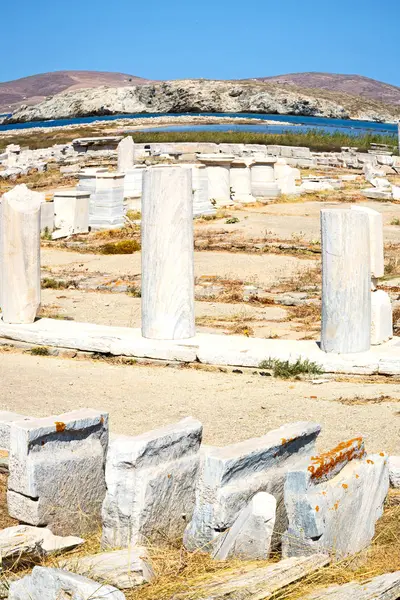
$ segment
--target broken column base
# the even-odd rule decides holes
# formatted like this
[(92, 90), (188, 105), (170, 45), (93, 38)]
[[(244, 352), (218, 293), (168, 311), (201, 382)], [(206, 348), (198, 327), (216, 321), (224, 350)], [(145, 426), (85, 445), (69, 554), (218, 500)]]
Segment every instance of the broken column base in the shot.
[(391, 300), (388, 294), (382, 290), (376, 290), (371, 293), (371, 345), (378, 345), (388, 341), (393, 337), (393, 320)]

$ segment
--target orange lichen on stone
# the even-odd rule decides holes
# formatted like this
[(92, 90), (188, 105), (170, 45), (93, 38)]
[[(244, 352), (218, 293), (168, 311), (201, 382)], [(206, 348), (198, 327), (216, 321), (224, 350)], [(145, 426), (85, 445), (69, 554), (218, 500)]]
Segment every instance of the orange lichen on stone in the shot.
[(360, 478), (359, 477), (359, 475), (357, 474), (355, 474), (356, 479)]
[(339, 505), (339, 502), (337, 502), (339, 501), (335, 502), (334, 506), (334, 510), (337, 510)]
[(316, 512), (319, 512), (320, 509), (318, 505), (315, 507)]
[(384, 451), (383, 453), (382, 451), (380, 454), (381, 457), (384, 457), (385, 455)]
[(308, 471), (310, 472), (313, 479), (319, 479), (328, 474), (339, 464), (344, 462), (348, 462), (355, 458), (361, 458), (365, 453), (362, 447), (363, 441), (362, 437), (358, 437), (342, 443), (330, 451), (311, 458), (313, 464), (308, 467)]
[(348, 489), (348, 485), (346, 484), (342, 484), (343, 489)]
[(367, 464), (374, 464), (374, 461), (370, 460), (372, 459), (367, 459)]
[(59, 432), (64, 432), (66, 428), (66, 424), (62, 422), (55, 422), (56, 427), (56, 431)]

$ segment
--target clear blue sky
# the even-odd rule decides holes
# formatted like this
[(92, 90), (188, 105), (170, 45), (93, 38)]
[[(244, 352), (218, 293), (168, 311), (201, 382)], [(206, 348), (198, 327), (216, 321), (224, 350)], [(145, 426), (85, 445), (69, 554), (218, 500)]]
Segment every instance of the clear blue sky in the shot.
[(88, 70), (119, 71), (152, 79), (207, 78), (230, 79), (273, 75), (291, 72), (318, 71), (361, 74), (400, 86), (400, 0), (250, 0), (53, 0), (20, 0), (15, 3), (6, 0), (2, 12), (0, 82), (42, 72), (61, 70)]

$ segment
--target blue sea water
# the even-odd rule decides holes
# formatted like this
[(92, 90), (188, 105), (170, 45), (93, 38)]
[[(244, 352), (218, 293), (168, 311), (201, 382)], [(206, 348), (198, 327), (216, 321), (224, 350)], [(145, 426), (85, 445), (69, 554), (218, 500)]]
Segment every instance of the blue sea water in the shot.
[[(397, 134), (397, 124), (379, 123), (365, 121), (347, 120), (284, 115), (276, 115), (249, 113), (179, 113), (162, 113), (149, 113), (147, 114), (129, 114), (87, 117), (33, 122), (4, 125), (0, 125), (0, 131), (28, 129), (34, 127), (51, 127), (75, 124), (87, 124), (96, 121), (111, 121), (123, 118), (133, 119), (138, 118), (148, 118), (162, 116), (217, 116), (251, 118), (262, 120), (275, 121), (276, 125), (256, 123), (249, 124), (190, 125), (157, 127), (157, 131), (235, 131), (265, 133), (281, 133), (294, 130), (293, 128), (281, 123), (290, 123), (297, 126), (294, 131), (306, 132), (312, 129), (317, 129), (332, 133), (336, 131), (340, 131), (355, 136), (367, 133), (384, 134)], [(140, 131), (155, 131), (143, 125)]]

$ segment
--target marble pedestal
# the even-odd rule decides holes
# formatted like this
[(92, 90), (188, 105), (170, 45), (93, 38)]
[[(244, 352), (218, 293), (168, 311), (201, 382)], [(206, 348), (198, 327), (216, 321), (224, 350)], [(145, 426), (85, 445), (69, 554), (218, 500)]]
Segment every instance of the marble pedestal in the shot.
[(252, 194), (251, 181), (251, 173), (250, 166), (252, 163), (252, 159), (236, 159), (231, 163), (230, 176), (230, 184), (233, 200), (234, 202), (243, 203), (252, 203), (256, 201)]
[(251, 187), (252, 195), (256, 198), (270, 197), (274, 194), (279, 197), (279, 190), (275, 180), (274, 165), (277, 159), (274, 157), (255, 157), (251, 169)]
[(106, 172), (108, 173), (97, 173), (95, 181), (96, 183), (95, 192), (91, 194), (89, 206), (89, 224), (92, 229), (113, 229), (122, 227), (124, 223), (124, 174)]
[(84, 233), (88, 232), (89, 226), (89, 204), (91, 195), (89, 191), (69, 190), (63, 190), (54, 192), (54, 223), (55, 227), (58, 231), (55, 237), (59, 237), (79, 233)]
[(233, 156), (220, 154), (198, 154), (198, 160), (205, 165), (207, 170), (208, 184), (208, 198), (212, 205), (218, 208), (222, 207), (231, 206), (234, 204), (231, 198), (230, 183), (230, 166), (234, 158)]

